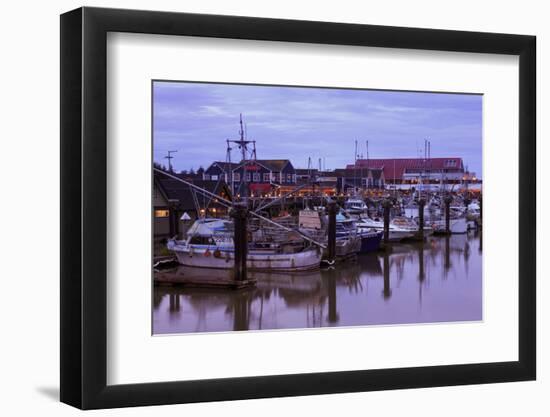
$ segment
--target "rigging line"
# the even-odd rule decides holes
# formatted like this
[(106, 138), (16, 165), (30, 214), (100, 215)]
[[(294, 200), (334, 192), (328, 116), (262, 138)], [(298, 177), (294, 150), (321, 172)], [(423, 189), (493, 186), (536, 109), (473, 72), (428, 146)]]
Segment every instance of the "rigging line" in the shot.
[[(218, 188), (221, 183), (221, 176), (216, 183), (213, 190), (213, 193), (216, 193), (218, 190)], [(214, 200), (214, 197), (210, 197), (210, 198), (205, 204), (205, 211), (209, 209), (208, 208), (213, 200)]]
[[(156, 168), (152, 169), (171, 178), (181, 182), (201, 193), (217, 198), (222, 205), (226, 205), (226, 207), (231, 208), (233, 203), (225, 199), (195, 185), (187, 181)], [(252, 211), (248, 211), (250, 215), (263, 220), (280, 228), (286, 231), (290, 232), (294, 232), (300, 235), (303, 239), (312, 243), (326, 250), (327, 246), (321, 243), (316, 241), (298, 230), (289, 228), (267, 218)]]

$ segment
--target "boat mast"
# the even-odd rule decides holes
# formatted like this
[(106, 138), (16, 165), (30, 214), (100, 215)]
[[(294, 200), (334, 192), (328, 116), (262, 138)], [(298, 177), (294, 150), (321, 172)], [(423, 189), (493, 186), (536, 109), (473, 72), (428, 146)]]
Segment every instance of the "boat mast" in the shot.
[(227, 142), (226, 161), (226, 176), (228, 171), (229, 171), (229, 179), (225, 178), (227, 179), (231, 187), (231, 191), (232, 197), (235, 193), (234, 182), (234, 175), (232, 166), (231, 155), (232, 148), (230, 144), (230, 140), (228, 139), (225, 141)]
[[(242, 112), (240, 115), (240, 121), (239, 140), (234, 140), (228, 139), (227, 141), (229, 147), (229, 143), (233, 143), (237, 145), (238, 148), (241, 152), (241, 164), (243, 164), (243, 176), (240, 181), (239, 187), (245, 200), (248, 195), (248, 187), (246, 177), (246, 166), (252, 162), (256, 161), (256, 140), (248, 140), (245, 136), (245, 131), (243, 127)], [(250, 144), (252, 145), (252, 149), (248, 149)], [(241, 190), (241, 185), (245, 184), (244, 185)], [(250, 159), (248, 157), (250, 153)]]
[(369, 170), (369, 142), (370, 141), (366, 140), (366, 160), (367, 178), (367, 187), (366, 187), (368, 190), (368, 186)]
[(357, 148), (358, 144), (357, 140), (355, 140), (355, 144), (354, 163), (354, 196), (356, 195), (357, 191), (357, 181), (356, 183), (357, 175), (357, 152), (358, 152)]

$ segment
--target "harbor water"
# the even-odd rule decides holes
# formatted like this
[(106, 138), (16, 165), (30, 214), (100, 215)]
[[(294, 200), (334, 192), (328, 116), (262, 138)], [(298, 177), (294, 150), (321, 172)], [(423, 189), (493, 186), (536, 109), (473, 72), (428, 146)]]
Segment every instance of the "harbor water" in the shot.
[[(482, 247), (481, 234), (471, 231), (467, 234), (446, 236), (431, 236), (424, 242), (399, 243), (390, 250), (357, 255), (356, 260), (349, 260), (333, 268), (297, 273), (249, 272), (249, 277), (257, 280), (256, 286), (240, 290), (222, 289), (188, 288), (173, 286), (154, 286), (153, 301), (153, 334), (172, 334), (253, 330), (318, 328), (325, 327), (476, 321), (482, 320)], [(202, 274), (229, 274), (222, 270), (207, 270), (180, 266), (172, 272), (186, 277)]]

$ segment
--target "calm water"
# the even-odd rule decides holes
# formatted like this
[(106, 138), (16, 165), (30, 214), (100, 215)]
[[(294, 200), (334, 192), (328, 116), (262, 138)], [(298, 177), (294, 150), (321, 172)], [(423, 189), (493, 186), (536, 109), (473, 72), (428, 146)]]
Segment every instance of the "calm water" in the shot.
[[(336, 269), (294, 274), (252, 273), (258, 282), (256, 288), (236, 291), (228, 290), (186, 289), (174, 287), (155, 287), (153, 305), (153, 330), (155, 334), (271, 329), (439, 322), (482, 320), (482, 259), (480, 238), (471, 232), (467, 235), (454, 235), (450, 237), (430, 237), (427, 242), (395, 245), (392, 254), (376, 253), (359, 255), (357, 261), (338, 265)], [(178, 273), (193, 274), (198, 271), (180, 266)]]

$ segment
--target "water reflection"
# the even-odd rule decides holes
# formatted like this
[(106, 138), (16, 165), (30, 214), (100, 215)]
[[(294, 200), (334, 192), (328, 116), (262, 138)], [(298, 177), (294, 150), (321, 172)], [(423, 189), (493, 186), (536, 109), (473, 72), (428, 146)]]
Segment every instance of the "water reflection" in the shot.
[[(356, 262), (348, 262), (333, 269), (293, 274), (258, 272), (252, 273), (257, 280), (256, 288), (241, 290), (194, 289), (174, 287), (155, 287), (153, 298), (153, 330), (155, 334), (243, 330), (299, 328), (454, 321), (480, 320), (482, 308), (481, 240), (479, 235), (470, 234), (428, 238), (427, 242), (396, 245), (391, 253), (384, 252), (360, 255)], [(204, 275), (204, 271), (180, 266), (175, 272), (184, 276), (199, 274)], [(471, 244), (477, 240), (478, 251), (471, 251)], [(224, 274), (228, 272), (212, 270), (209, 275)]]

